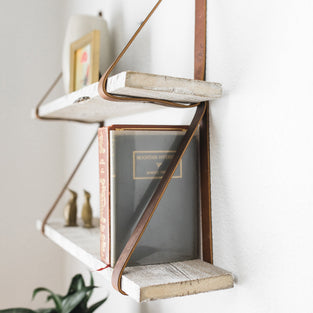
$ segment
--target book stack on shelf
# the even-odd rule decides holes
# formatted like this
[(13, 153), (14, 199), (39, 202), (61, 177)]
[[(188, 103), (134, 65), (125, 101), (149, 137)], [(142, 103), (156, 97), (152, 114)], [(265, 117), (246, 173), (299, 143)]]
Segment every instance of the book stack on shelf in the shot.
[[(113, 266), (127, 242), (151, 197), (174, 155), (179, 144), (186, 131), (187, 126), (169, 126), (117, 125), (99, 129), (100, 201), (101, 260), (108, 265)], [(144, 234), (134, 252), (128, 264), (132, 266), (165, 263), (199, 258), (200, 245), (199, 240), (200, 235), (199, 226), (199, 187), (198, 136), (195, 136), (192, 140), (152, 218)]]
[[(186, 130), (184, 126), (172, 127), (136, 126), (114, 126), (101, 128), (99, 134), (101, 205), (101, 229), (97, 228), (89, 229), (64, 227), (64, 220), (55, 219), (45, 225), (45, 235), (50, 239), (93, 270), (104, 268), (106, 263), (111, 265), (108, 269), (98, 272), (110, 281), (114, 265), (122, 248), (154, 190)], [(232, 274), (202, 260), (201, 249), (199, 198), (199, 165), (198, 158), (199, 138), (197, 134), (193, 139), (174, 175), (149, 225), (122, 276), (121, 287), (131, 297), (140, 302), (234, 287)], [(125, 96), (139, 96), (143, 93), (149, 97), (193, 103), (215, 99), (221, 96), (222, 89), (220, 84), (165, 76), (130, 72), (124, 72), (110, 78), (108, 83), (110, 90)], [(100, 122), (108, 118), (113, 125), (116, 117), (161, 109), (156, 104), (145, 102), (112, 102), (100, 98), (98, 92), (98, 82), (43, 105), (39, 110), (39, 115), (46, 118), (77, 119), (88, 122)], [(42, 228), (42, 221), (37, 222), (38, 229)], [(102, 243), (100, 253), (99, 237)]]
[[(115, 118), (159, 109), (161, 105), (176, 108), (186, 108), (198, 106), (187, 132), (185, 127), (129, 127), (107, 127), (99, 129), (99, 152), (101, 205), (100, 228), (83, 230), (66, 228), (58, 221), (46, 225), (48, 219), (55, 207), (55, 203), (43, 221), (38, 223), (45, 235), (93, 269), (104, 264), (108, 264), (101, 273), (111, 281), (113, 286), (122, 294), (127, 294), (140, 302), (150, 300), (180, 296), (233, 287), (233, 279), (232, 274), (207, 262), (213, 262), (210, 191), (208, 107), (206, 102), (220, 97), (222, 92), (221, 84), (204, 82), (206, 69), (206, 13), (206, 0), (195, 0), (194, 80), (135, 72), (124, 72), (110, 77), (113, 70), (163, 0), (159, 0), (152, 9), (98, 83), (88, 86), (40, 107), (61, 76), (60, 75), (37, 106), (35, 113), (36, 117), (41, 119), (77, 121), (87, 123), (99, 122), (103, 126), (103, 120), (112, 124)], [(66, 184), (68, 185), (96, 137), (95, 135)], [(200, 138), (196, 137), (192, 138), (200, 124)], [(101, 253), (95, 239), (101, 237)], [(199, 180), (199, 170), (201, 166), (201, 176)], [(58, 199), (63, 195), (64, 187)], [(131, 233), (136, 224), (136, 231)]]

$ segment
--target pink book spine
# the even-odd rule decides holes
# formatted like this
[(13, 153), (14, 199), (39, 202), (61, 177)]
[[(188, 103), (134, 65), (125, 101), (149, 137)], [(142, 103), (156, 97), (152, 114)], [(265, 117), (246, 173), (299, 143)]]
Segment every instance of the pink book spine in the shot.
[(109, 146), (108, 127), (103, 127), (98, 129), (98, 138), (99, 160), (99, 175), (100, 197), (100, 253), (101, 261), (110, 266), (110, 203), (109, 199), (110, 195), (109, 188)]

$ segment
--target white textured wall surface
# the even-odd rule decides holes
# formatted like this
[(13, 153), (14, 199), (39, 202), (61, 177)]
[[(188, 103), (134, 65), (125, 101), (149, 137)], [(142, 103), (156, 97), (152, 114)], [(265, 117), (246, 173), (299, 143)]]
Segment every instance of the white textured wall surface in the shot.
[[(311, 32), (313, 21), (311, 15), (313, 4), (310, 0), (297, 1), (267, 0), (260, 2), (244, 0), (234, 1), (218, 0), (208, 0), (208, 58), (207, 75), (209, 80), (221, 82), (224, 88), (224, 96), (219, 100), (211, 103), (211, 127), (212, 191), (214, 241), (214, 263), (235, 273), (237, 283), (234, 289), (175, 299), (163, 300), (137, 306), (130, 300), (111, 291), (110, 304), (105, 309), (122, 312), (196, 312), (233, 313), (270, 312), (312, 312), (313, 248), (312, 208), (313, 172), (312, 126), (313, 44)], [(120, 68), (167, 74), (192, 78), (193, 66), (193, 1), (165, 0), (147, 28), (124, 58)], [(67, 1), (67, 14), (76, 12), (95, 13), (98, 9), (102, 9), (111, 29), (113, 50), (116, 54), (155, 1), (124, 0), (114, 1), (86, 2), (82, 1)], [(160, 112), (149, 116), (136, 116), (124, 122), (181, 122), (182, 117), (173, 114), (167, 117)], [(71, 129), (70, 138), (78, 138)], [(85, 130), (76, 130), (81, 136)]]
[[(119, 295), (95, 273), (97, 283), (104, 287), (97, 290), (96, 299), (110, 293), (109, 301), (98, 312), (140, 312), (144, 313), (181, 312), (247, 313), (282, 312), (313, 312), (312, 297), (313, 230), (311, 226), (312, 212), (313, 169), (312, 126), (313, 44), (311, 32), (313, 4), (310, 0), (295, 1), (267, 0), (260, 2), (244, 0), (234, 1), (208, 0), (208, 58), (207, 75), (209, 80), (221, 82), (224, 88), (224, 96), (210, 105), (211, 118), (212, 197), (213, 213), (214, 256), (215, 264), (233, 272), (238, 280), (234, 289), (174, 299), (163, 300), (140, 305), (128, 298)], [(156, 14), (122, 61), (119, 68), (186, 77), (193, 77), (193, 61), (194, 1), (164, 0)], [(59, 43), (58, 28), (50, 32), (48, 41), (41, 28), (53, 22), (64, 33), (62, 26), (70, 15), (78, 13), (95, 14), (101, 9), (110, 29), (112, 50), (115, 56), (156, 1), (122, 0), (91, 1), (67, 0), (62, 2), (64, 9), (61, 26), (57, 17), (50, 13), (60, 2), (47, 1), (52, 7), (33, 1), (32, 18), (24, 22), (34, 31), (41, 34), (40, 41), (30, 41), (37, 47), (36, 54), (37, 62), (28, 58), (12, 71), (25, 76), (31, 71), (29, 63), (39, 72), (44, 65), (49, 66), (45, 73), (53, 72), (60, 62), (51, 55), (50, 45), (56, 47)], [(1, 265), (1, 279), (5, 275), (10, 294), (17, 283), (22, 284), (32, 275), (12, 263), (11, 274), (2, 267), (12, 260), (18, 260), (21, 252), (15, 248), (23, 239), (23, 247), (29, 242), (19, 236), (6, 248), (3, 238), (12, 237), (12, 230), (8, 226), (16, 216), (12, 211), (20, 204), (31, 203), (34, 198), (41, 205), (31, 208), (37, 214), (54, 194), (52, 181), (48, 187), (38, 181), (48, 173), (57, 182), (57, 174), (51, 167), (30, 181), (36, 186), (28, 183), (29, 175), (22, 176), (25, 190), (21, 200), (15, 197), (16, 180), (20, 179), (16, 170), (15, 181), (7, 180), (22, 158), (19, 153), (31, 147), (24, 144), (22, 149), (14, 144), (22, 135), (15, 123), (9, 123), (3, 112), (1, 128), (14, 134), (3, 148), (6, 156), (1, 164), (2, 182), (11, 187), (1, 214), (7, 219), (1, 229), (1, 252), (12, 255)], [(67, 175), (95, 130), (94, 126), (69, 124), (64, 134), (66, 146), (64, 168)], [(94, 209), (98, 211), (97, 150), (96, 145), (71, 186), (82, 194), (83, 187), (91, 191)], [(28, 121), (22, 125), (29, 127), (33, 150), (39, 149), (48, 162), (60, 155), (50, 147), (58, 142), (58, 130), (50, 137), (53, 143), (47, 144), (44, 132), (51, 132), (51, 126), (39, 126)], [(177, 113), (160, 110), (154, 114), (138, 115), (112, 122), (143, 123), (181, 123), (187, 120), (191, 112)], [(4, 101), (5, 112), (11, 111), (25, 121), (31, 105), (26, 105), (21, 93), (15, 101)], [(78, 271), (87, 274), (87, 270), (68, 256), (65, 265), (65, 284)], [(25, 237), (35, 231), (26, 210), (19, 210), (25, 220)], [(1, 75), (1, 89), (9, 90), (12, 98), (13, 88)], [(43, 89), (50, 79), (45, 77), (36, 81)], [(50, 12), (47, 18), (39, 15), (38, 6)], [(25, 92), (31, 90), (32, 83), (25, 79)], [(60, 273), (54, 263), (51, 268), (52, 274)], [(45, 253), (55, 253), (51, 244)], [(33, 102), (38, 98), (35, 92), (29, 102)], [(20, 42), (10, 39), (10, 46)], [(2, 143), (7, 138), (2, 131)], [(8, 280), (18, 270), (14, 280)], [(32, 152), (32, 165), (33, 159), (38, 153)], [(16, 162), (12, 158), (17, 156), (21, 157)], [(39, 75), (33, 75), (32, 81)], [(58, 158), (56, 164), (62, 164)], [(0, 286), (4, 290), (2, 280)]]
[[(60, 67), (60, 54), (63, 37), (63, 18), (62, 1), (50, 0), (46, 1), (36, 0), (22, 1), (12, 0), (10, 1), (0, 1), (0, 34), (1, 42), (0, 57), (1, 61), (0, 82), (1, 107), (0, 120), (0, 200), (0, 309), (19, 306), (38, 308), (45, 302), (43, 296), (38, 295), (38, 299), (31, 303), (32, 290), (39, 286), (47, 286), (54, 290), (63, 291), (63, 253), (35, 230), (35, 220), (41, 218), (54, 199), (63, 180), (62, 165), (62, 153), (63, 145), (60, 125), (55, 123), (42, 123), (31, 119), (31, 110), (58, 74)], [(54, 92), (54, 96), (62, 95), (60, 88)]]

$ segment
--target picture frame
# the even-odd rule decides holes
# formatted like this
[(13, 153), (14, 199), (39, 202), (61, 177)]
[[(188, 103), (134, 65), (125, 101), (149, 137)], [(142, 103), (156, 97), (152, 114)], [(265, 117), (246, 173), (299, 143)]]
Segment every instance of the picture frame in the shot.
[(94, 30), (72, 43), (70, 47), (70, 77), (69, 92), (73, 92), (93, 83), (97, 82), (99, 79), (99, 66), (100, 44), (100, 30)]

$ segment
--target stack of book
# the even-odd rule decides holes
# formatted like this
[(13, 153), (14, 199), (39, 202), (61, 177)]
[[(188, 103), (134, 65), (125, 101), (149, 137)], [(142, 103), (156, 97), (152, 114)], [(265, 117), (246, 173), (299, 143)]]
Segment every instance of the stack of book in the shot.
[[(187, 126), (166, 126), (117, 125), (99, 128), (100, 201), (100, 231), (101, 261), (113, 267), (123, 249), (174, 155), (186, 131)], [(198, 135), (194, 136), (177, 169), (147, 228), (133, 254), (128, 265), (142, 265), (164, 263), (199, 258), (200, 249), (199, 196), (199, 151)]]

